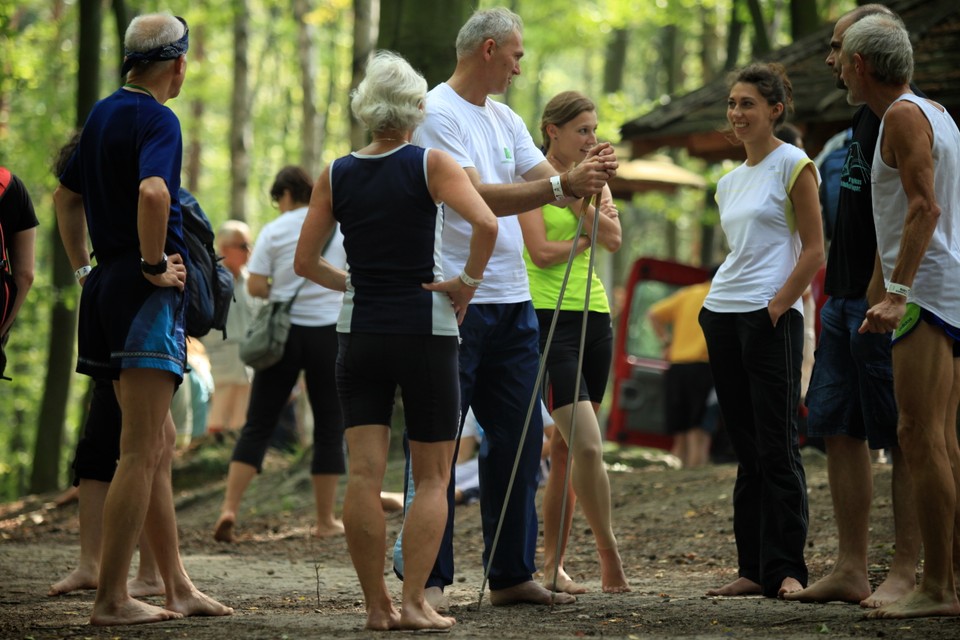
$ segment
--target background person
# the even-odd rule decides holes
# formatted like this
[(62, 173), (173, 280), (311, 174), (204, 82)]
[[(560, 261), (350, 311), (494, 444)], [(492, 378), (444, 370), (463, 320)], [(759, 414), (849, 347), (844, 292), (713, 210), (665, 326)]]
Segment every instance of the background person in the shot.
[(7, 302), (9, 308), (0, 327), (0, 377), (3, 377), (6, 364), (4, 349), (9, 337), (10, 330), (34, 280), (36, 228), (39, 224), (29, 194), (22, 182), (16, 175), (9, 173), (8, 181), (0, 197), (0, 230), (6, 255), (0, 256), (3, 263), (0, 267), (12, 273), (12, 278), (17, 290), (15, 297)]
[[(369, 629), (448, 629), (456, 620), (439, 615), (424, 598), (424, 587), (439, 546), (447, 514), (446, 495), (453, 463), (460, 407), (457, 383), (458, 326), (482, 276), (497, 236), (497, 220), (472, 187), (464, 171), (445, 153), (408, 144), (413, 128), (422, 121), (426, 82), (402, 57), (382, 51), (373, 57), (351, 103), (354, 114), (372, 133), (372, 143), (328, 166), (318, 180), (297, 253), (297, 271), (316, 282), (346, 292), (338, 326), (337, 386), (344, 413), (350, 464), (344, 512), (348, 546), (363, 591)], [(389, 450), (390, 420), (397, 386), (402, 392), (415, 495), (406, 515), (403, 551), (406, 572), (400, 612), (394, 607), (384, 580), (386, 541), (380, 493)], [(467, 259), (459, 276), (444, 272), (437, 260), (444, 219), (440, 202), (455, 207), (472, 228)], [(321, 245), (340, 222), (350, 273), (340, 270), (321, 256)]]
[[(620, 248), (621, 234), (618, 214), (608, 188), (604, 189), (599, 212), (588, 206), (580, 235), (576, 231), (584, 200), (561, 206), (548, 204), (518, 216), (525, 248), (524, 258), (539, 327), (540, 349), (543, 353), (572, 248), (576, 253), (546, 363), (552, 402), (552, 416), (561, 438), (552, 437), (550, 459), (553, 466), (544, 495), (544, 586), (569, 593), (585, 592), (562, 569), (562, 559), (570, 528), (570, 518), (561, 523), (564, 478), (569, 478), (583, 511), (594, 534), (600, 562), (602, 591), (613, 593), (629, 591), (612, 525), (609, 481), (602, 457), (602, 436), (597, 415), (605, 390), (612, 357), (612, 331), (607, 293), (595, 271), (592, 275), (580, 387), (575, 387), (588, 280), (593, 220), (599, 215), (597, 245), (613, 253)], [(545, 107), (540, 126), (545, 157), (559, 174), (573, 169), (596, 144), (597, 115), (594, 103), (578, 92), (567, 91), (554, 96)], [(577, 419), (570, 474), (565, 473), (575, 413)], [(565, 513), (572, 518), (572, 499)]]
[[(317, 512), (317, 538), (343, 534), (343, 526), (334, 513), (338, 480), (345, 470), (342, 416), (337, 399), (334, 374), (337, 349), (336, 323), (343, 295), (302, 278), (294, 272), (294, 256), (312, 190), (312, 180), (301, 167), (287, 166), (279, 171), (270, 190), (271, 197), (280, 210), (280, 216), (262, 228), (250, 261), (248, 287), (250, 295), (275, 302), (295, 299), (291, 309), (291, 326), (283, 357), (275, 365), (255, 372), (246, 420), (236, 444), (228, 470), (224, 500), (213, 534), (217, 541), (232, 542), (238, 513), (244, 492), (256, 474), (261, 471), (264, 457), (282, 412), (303, 370), (314, 421), (311, 473)], [(342, 236), (336, 228), (324, 252), (325, 259), (340, 268), (346, 263)]]
[(808, 524), (806, 482), (799, 450), (797, 419), (803, 344), (802, 294), (823, 262), (823, 243), (816, 168), (803, 151), (776, 138), (773, 132), (792, 104), (792, 87), (781, 65), (755, 63), (733, 74), (726, 115), (733, 134), (746, 150), (747, 161), (723, 177), (718, 184), (717, 194), (721, 223), (731, 250), (715, 276), (700, 315), (719, 404), (739, 464), (734, 493), (734, 526), (738, 555), (738, 578), (727, 585), (708, 591), (708, 595), (733, 596), (760, 593), (771, 598), (802, 589), (808, 578), (803, 554)]

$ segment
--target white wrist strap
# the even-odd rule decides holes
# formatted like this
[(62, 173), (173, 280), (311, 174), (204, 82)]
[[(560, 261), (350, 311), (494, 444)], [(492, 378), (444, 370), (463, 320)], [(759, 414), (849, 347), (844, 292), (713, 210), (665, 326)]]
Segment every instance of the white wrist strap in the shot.
[(550, 176), (550, 181), (554, 195), (556, 200), (561, 200), (565, 198), (562, 187), (560, 175)]
[(466, 285), (470, 287), (476, 288), (481, 284), (483, 280), (482, 278), (478, 279), (473, 278), (464, 272), (466, 271), (461, 271), (459, 277), (462, 282)]
[(886, 287), (886, 291), (894, 294), (899, 295), (906, 297), (911, 293), (911, 287), (893, 282), (889, 282)]
[(77, 280), (78, 281), (87, 276), (92, 271), (92, 267), (89, 265), (84, 265), (76, 270), (74, 275)]

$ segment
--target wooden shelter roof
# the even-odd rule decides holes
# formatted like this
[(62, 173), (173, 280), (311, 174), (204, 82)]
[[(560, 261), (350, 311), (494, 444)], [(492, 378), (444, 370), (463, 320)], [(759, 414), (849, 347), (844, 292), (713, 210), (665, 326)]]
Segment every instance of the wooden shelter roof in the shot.
[[(744, 157), (742, 147), (731, 143), (718, 130), (726, 124), (726, 98), (728, 90), (726, 78), (719, 78), (698, 89), (621, 126), (621, 142), (630, 145), (632, 157), (641, 157), (663, 147), (685, 148), (690, 155), (712, 161)], [(914, 47), (914, 83), (929, 97), (947, 107), (956, 120), (960, 115), (960, 0), (894, 0), (884, 3), (900, 15), (910, 32)], [(830, 136), (848, 126), (855, 108), (847, 104), (844, 91), (836, 89), (833, 76), (824, 64), (834, 24), (829, 24), (812, 34), (766, 56), (762, 60), (779, 62), (784, 65), (793, 85), (795, 111), (790, 120), (804, 131), (807, 150), (813, 156)]]

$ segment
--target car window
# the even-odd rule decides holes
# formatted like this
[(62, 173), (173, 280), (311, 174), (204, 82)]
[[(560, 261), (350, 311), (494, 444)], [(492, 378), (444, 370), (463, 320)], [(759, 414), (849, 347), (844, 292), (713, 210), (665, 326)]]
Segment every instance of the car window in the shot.
[(647, 317), (648, 310), (654, 303), (670, 295), (678, 290), (680, 286), (652, 280), (641, 280), (636, 284), (629, 312), (630, 320), (626, 342), (626, 351), (631, 356), (652, 359), (663, 359), (663, 348)]

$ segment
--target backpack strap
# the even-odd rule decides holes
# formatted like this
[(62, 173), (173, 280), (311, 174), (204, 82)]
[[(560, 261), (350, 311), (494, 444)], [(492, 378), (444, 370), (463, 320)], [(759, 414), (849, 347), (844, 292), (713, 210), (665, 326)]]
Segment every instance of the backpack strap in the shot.
[[(291, 308), (300, 291), (307, 282), (307, 278), (302, 278), (300, 284), (297, 288), (292, 298), (288, 302), (286, 306), (288, 312)], [(330, 246), (336, 233), (336, 229), (335, 227), (330, 237), (325, 244), (321, 252), (321, 256), (326, 253)]]

